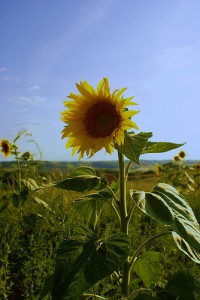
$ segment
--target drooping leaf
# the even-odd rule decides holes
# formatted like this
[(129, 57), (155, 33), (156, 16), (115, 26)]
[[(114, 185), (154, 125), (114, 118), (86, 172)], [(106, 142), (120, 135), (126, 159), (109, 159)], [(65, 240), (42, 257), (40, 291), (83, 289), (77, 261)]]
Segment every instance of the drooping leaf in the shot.
[(116, 149), (122, 153), (129, 159), (134, 162), (138, 164), (140, 164), (139, 159), (140, 156), (148, 140), (148, 139), (152, 137), (152, 133), (150, 132), (144, 133), (146, 132), (140, 132), (140, 133), (136, 135), (132, 133), (129, 133), (125, 132), (125, 135), (124, 144), (120, 146), (116, 145), (118, 144), (115, 145)]
[(147, 142), (142, 152), (142, 154), (151, 153), (160, 153), (169, 151), (180, 147), (184, 145), (186, 143), (178, 144), (170, 142), (155, 142), (147, 141)]
[(153, 192), (143, 192), (131, 191), (132, 198), (135, 200), (139, 208), (145, 213), (150, 216), (161, 224), (170, 226), (173, 232), (173, 237), (177, 246), (181, 250), (186, 254), (193, 260), (198, 263), (200, 263), (200, 230), (199, 225), (197, 221), (191, 208), (186, 201), (182, 198), (177, 190), (169, 185), (168, 184), (160, 183), (154, 188)]
[(91, 175), (81, 175), (74, 177), (65, 179), (65, 180), (54, 182), (50, 184), (42, 186), (34, 190), (36, 191), (43, 188), (50, 188), (54, 187), (66, 190), (69, 190), (79, 192), (84, 192), (89, 191), (93, 189), (97, 189), (99, 187), (101, 179), (99, 177)]
[(181, 238), (176, 232), (172, 232), (172, 235), (175, 242), (178, 248), (187, 255), (191, 258), (196, 262), (199, 263), (200, 257), (198, 248), (196, 251), (196, 248), (189, 246), (191, 245), (187, 243), (185, 239)]

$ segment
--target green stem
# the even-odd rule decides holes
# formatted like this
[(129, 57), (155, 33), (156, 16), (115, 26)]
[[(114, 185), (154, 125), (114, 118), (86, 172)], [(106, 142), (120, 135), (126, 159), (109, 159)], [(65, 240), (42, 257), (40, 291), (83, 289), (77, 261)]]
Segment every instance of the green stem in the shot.
[[(124, 155), (118, 151), (119, 171), (120, 192), (120, 201), (119, 205), (121, 222), (121, 232), (122, 232), (128, 235), (128, 231), (127, 212), (127, 208), (126, 189), (126, 181), (127, 175), (125, 172), (125, 170)], [(130, 267), (128, 259), (127, 259), (125, 263), (123, 264), (122, 275), (122, 292), (124, 296), (128, 297), (130, 292)]]
[(126, 179), (128, 178), (129, 170), (130, 167), (132, 163), (132, 161), (129, 161), (128, 163), (125, 171)]
[(141, 294), (145, 294), (149, 295), (151, 292), (151, 290), (144, 288), (140, 288), (142, 289), (139, 289), (133, 292), (128, 299), (129, 300), (131, 300), (135, 298), (135, 297), (140, 295)]
[(141, 245), (140, 246), (135, 252), (133, 256), (132, 255), (131, 259), (129, 263), (130, 264), (130, 268), (131, 270), (133, 266), (137, 258), (137, 257), (141, 251), (146, 245), (150, 243), (155, 239), (159, 237), (167, 234), (171, 234), (171, 229), (170, 231), (164, 232), (156, 235), (147, 240)]
[(118, 218), (119, 222), (121, 221), (120, 215), (114, 203), (113, 204), (113, 200), (110, 204), (111, 204), (111, 206), (115, 212)]
[(112, 195), (115, 200), (116, 204), (118, 204), (119, 200), (116, 196), (112, 189), (111, 190), (110, 186), (107, 186), (107, 190), (108, 188), (109, 190), (112, 194)]
[(120, 204), (119, 203), (119, 200), (116, 196), (112, 189), (108, 186), (107, 187), (112, 194), (113, 196), (113, 198), (111, 202), (109, 201), (108, 200), (108, 204), (110, 204), (116, 214), (119, 221), (121, 224), (121, 220), (120, 215), (116, 207), (116, 205)]
[(98, 295), (92, 294), (86, 293), (88, 294), (84, 293), (81, 297), (89, 298), (90, 297), (94, 297), (95, 299), (99, 299), (106, 300), (106, 298)]
[(127, 218), (127, 208), (126, 195), (126, 191), (125, 172), (124, 155), (119, 152), (118, 151), (119, 169), (119, 173), (120, 191), (120, 201), (119, 205), (120, 209), (121, 225), (121, 232), (128, 234), (128, 230), (126, 218)]
[(127, 216), (127, 222), (128, 226), (130, 221), (134, 210), (137, 206), (135, 205), (133, 205), (130, 210)]
[(15, 149), (15, 156), (17, 164), (17, 170), (18, 184), (18, 188), (20, 194), (21, 191), (21, 169), (20, 171), (21, 167), (20, 164), (20, 160), (18, 156), (18, 149), (19, 148)]

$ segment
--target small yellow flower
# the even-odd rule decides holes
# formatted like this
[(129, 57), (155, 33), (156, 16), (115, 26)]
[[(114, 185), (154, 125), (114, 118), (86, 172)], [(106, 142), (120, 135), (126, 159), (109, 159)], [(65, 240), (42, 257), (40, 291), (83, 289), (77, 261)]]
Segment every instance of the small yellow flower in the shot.
[(6, 157), (10, 156), (10, 155), (12, 152), (12, 147), (11, 143), (7, 140), (6, 139), (2, 139), (1, 141), (0, 139), (0, 147), (2, 148), (1, 151), (3, 153), (4, 157)]
[(156, 177), (157, 176), (159, 176), (161, 169), (160, 165), (156, 163), (155, 166)]
[(68, 138), (66, 145), (66, 147), (73, 147), (72, 154), (79, 153), (79, 158), (82, 158), (85, 153), (90, 157), (103, 148), (109, 153), (113, 152), (115, 143), (118, 145), (123, 145), (124, 141), (124, 131), (133, 128), (138, 129), (137, 125), (129, 119), (140, 111), (133, 110), (129, 111), (126, 106), (137, 105), (137, 103), (131, 101), (134, 97), (126, 98), (121, 98), (126, 88), (114, 90), (111, 94), (108, 79), (104, 78), (98, 85), (96, 90), (86, 81), (75, 84), (80, 94), (71, 93), (68, 97), (72, 101), (64, 101), (64, 105), (69, 110), (65, 110), (61, 113), (62, 115), (61, 120), (67, 124), (62, 132), (62, 138)]
[(182, 150), (183, 151), (180, 151), (178, 155), (180, 159), (184, 159), (186, 157), (186, 153)]

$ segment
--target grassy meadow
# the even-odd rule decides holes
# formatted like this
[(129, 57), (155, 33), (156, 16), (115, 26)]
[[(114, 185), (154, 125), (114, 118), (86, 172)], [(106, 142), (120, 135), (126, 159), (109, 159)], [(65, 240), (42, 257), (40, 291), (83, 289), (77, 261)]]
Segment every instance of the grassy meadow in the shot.
[[(0, 299), (7, 299), (11, 300), (20, 299), (36, 299), (43, 286), (44, 280), (47, 276), (54, 272), (55, 265), (56, 251), (62, 240), (75, 238), (82, 233), (81, 226), (86, 223), (71, 206), (72, 201), (83, 196), (83, 193), (62, 190), (57, 188), (47, 188), (34, 191), (38, 186), (65, 179), (75, 168), (79, 167), (80, 163), (57, 163), (29, 162), (21, 166), (20, 177), (22, 184), (20, 187), (15, 163), (0, 164), (0, 234), (1, 238), (0, 257)], [(165, 182), (173, 185), (182, 193), (192, 208), (197, 219), (200, 223), (200, 186), (199, 169), (192, 164), (176, 165), (172, 163), (160, 164), (156, 172), (155, 163), (151, 162), (138, 168), (132, 167), (130, 171), (127, 190), (132, 189), (138, 190), (151, 191), (158, 182)], [(185, 272), (192, 275), (200, 281), (200, 272), (199, 265), (195, 263), (176, 247), (171, 235), (165, 235), (154, 240), (145, 247), (141, 253), (141, 258), (148, 251), (160, 252), (159, 262), (155, 257), (154, 263), (157, 270), (155, 275), (157, 278), (153, 284), (159, 288), (164, 287), (169, 279), (178, 272)], [(136, 207), (131, 221), (130, 232), (132, 248), (136, 249), (148, 239), (166, 229), (150, 218)], [(120, 274), (115, 273), (98, 283), (87, 292), (98, 293), (104, 299), (120, 299)], [(105, 237), (118, 229), (117, 219), (107, 203), (104, 207), (96, 229)], [(108, 178), (117, 178), (117, 164), (112, 162), (94, 165), (99, 175), (109, 174)], [(132, 283), (133, 288), (144, 287), (149, 284), (134, 271)], [(87, 299), (96, 299), (93, 297), (88, 295)], [(129, 204), (132, 200), (128, 193)], [(50, 295), (44, 299), (51, 299)], [(27, 181), (29, 177), (33, 181)]]

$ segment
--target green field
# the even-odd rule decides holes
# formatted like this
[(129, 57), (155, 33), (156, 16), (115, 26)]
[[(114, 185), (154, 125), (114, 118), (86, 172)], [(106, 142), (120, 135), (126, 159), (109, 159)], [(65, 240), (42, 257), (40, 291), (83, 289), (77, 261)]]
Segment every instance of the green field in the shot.
[[(46, 188), (34, 192), (34, 182), (39, 186), (64, 179), (75, 169), (86, 164), (78, 162), (35, 162), (34, 164), (24, 165), (20, 168), (22, 184), (19, 194), (16, 167), (14, 163), (1, 163), (0, 174), (0, 233), (1, 237), (0, 260), (0, 299), (36, 299), (42, 288), (45, 278), (54, 272), (56, 253), (60, 243), (66, 239), (72, 239), (82, 234), (81, 226), (88, 224), (71, 205), (74, 200), (82, 197), (84, 193), (63, 190), (56, 188)], [(179, 190), (191, 206), (199, 223), (200, 221), (200, 211), (199, 200), (200, 190), (199, 171), (191, 167), (195, 162), (189, 163), (182, 168), (178, 167), (172, 168), (165, 162), (159, 162), (160, 165), (166, 164), (166, 168), (156, 175), (155, 170), (155, 162), (145, 161), (140, 167), (132, 166), (127, 184), (129, 189), (151, 191), (158, 182), (164, 182), (172, 184)], [(140, 254), (141, 259), (149, 251), (160, 254), (151, 262), (152, 270), (155, 274), (154, 279), (150, 282), (139, 276), (137, 271), (133, 272), (131, 285), (132, 289), (149, 287), (157, 289), (162, 289), (171, 277), (178, 272), (184, 272), (200, 281), (200, 270), (198, 265), (176, 247), (171, 235), (165, 235), (154, 240), (145, 247)], [(161, 232), (165, 231), (165, 227), (160, 225), (136, 208), (131, 223), (129, 235), (131, 236), (132, 251), (136, 250), (142, 243)], [(90, 288), (88, 293), (101, 295), (103, 299), (120, 299), (120, 271), (100, 281)], [(115, 215), (108, 204), (104, 205), (101, 215), (101, 220), (97, 223), (96, 230), (102, 237), (108, 237), (111, 232), (116, 232), (118, 227)], [(93, 162), (87, 163), (88, 167), (95, 167), (99, 175), (117, 179), (117, 162), (112, 161), (108, 162)], [(132, 200), (129, 194), (127, 194), (129, 206)], [(27, 178), (33, 178), (33, 182), (27, 182)], [(45, 299), (51, 299), (51, 295), (47, 295)], [(87, 299), (96, 299), (93, 297), (88, 295)]]

